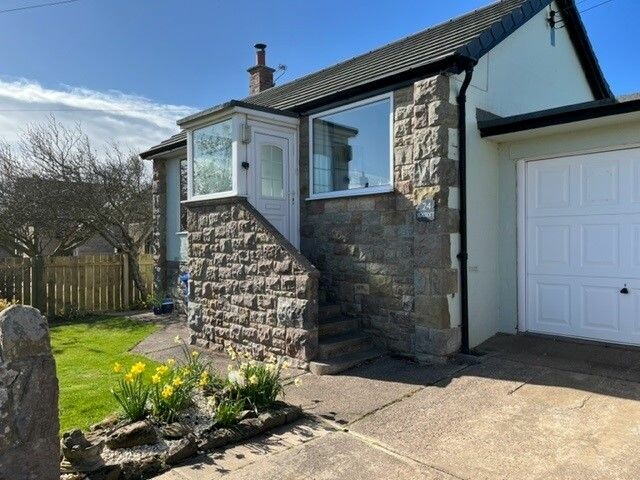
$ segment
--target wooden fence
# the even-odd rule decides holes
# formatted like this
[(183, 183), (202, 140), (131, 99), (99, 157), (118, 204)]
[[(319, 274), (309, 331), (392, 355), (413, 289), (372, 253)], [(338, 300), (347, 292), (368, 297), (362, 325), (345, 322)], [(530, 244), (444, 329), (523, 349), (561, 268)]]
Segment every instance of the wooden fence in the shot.
[[(16, 301), (23, 304), (36, 306), (44, 313), (51, 315), (61, 311), (66, 306), (71, 305), (84, 312), (99, 312), (125, 310), (142, 298), (130, 274), (126, 254), (102, 254), (67, 257), (9, 258), (0, 260), (0, 298)], [(140, 257), (141, 272), (147, 291), (151, 294), (153, 287), (153, 260), (151, 255), (145, 254)]]

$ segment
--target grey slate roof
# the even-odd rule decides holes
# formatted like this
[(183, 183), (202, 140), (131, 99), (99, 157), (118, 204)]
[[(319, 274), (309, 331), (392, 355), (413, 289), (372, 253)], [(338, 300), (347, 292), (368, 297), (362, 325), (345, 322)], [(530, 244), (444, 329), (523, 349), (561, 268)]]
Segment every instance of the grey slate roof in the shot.
[[(476, 61), (552, 2), (552, 0), (501, 0), (490, 5), (369, 52), (279, 86), (274, 87), (246, 98), (241, 102), (278, 110), (302, 112), (344, 98), (348, 98), (390, 85), (398, 81), (428, 76), (438, 71), (447, 69), (459, 72), (464, 61)], [(610, 97), (611, 93), (598, 64), (577, 11), (573, 0), (558, 0), (561, 13), (596, 98)], [(215, 107), (192, 115), (187, 119), (192, 120), (216, 111)]]
[[(246, 98), (246, 102), (281, 109), (295, 109), (301, 106), (337, 93), (380, 79), (423, 67), (446, 58), (463, 57), (477, 61), (519, 27), (552, 2), (546, 0), (503, 0), (374, 50), (280, 86), (275, 87)], [(560, 1), (565, 14), (574, 6), (572, 1)], [(572, 24), (580, 21), (578, 16)]]

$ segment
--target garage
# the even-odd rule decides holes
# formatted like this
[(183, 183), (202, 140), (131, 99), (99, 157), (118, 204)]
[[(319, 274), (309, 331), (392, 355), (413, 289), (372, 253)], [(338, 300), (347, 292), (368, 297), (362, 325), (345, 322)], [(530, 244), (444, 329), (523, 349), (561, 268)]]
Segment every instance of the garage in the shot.
[(525, 302), (524, 323), (527, 331), (626, 344), (640, 344), (640, 149), (635, 148), (524, 162), (525, 176), (524, 209), (524, 244), (525, 268), (523, 281)]
[[(481, 137), (496, 153), (497, 174), (492, 178), (496, 189), (496, 220), (488, 216), (483, 235), (488, 238), (493, 227), (497, 233), (497, 316), (493, 323), (485, 322), (480, 340), (498, 332), (513, 334), (539, 334), (628, 346), (640, 346), (640, 94), (603, 101), (594, 101), (507, 117), (487, 116), (485, 112), (478, 112), (478, 127)], [(491, 271), (475, 271), (479, 284), (488, 283)], [(476, 196), (486, 193), (489, 184), (485, 183), (472, 189)], [(470, 203), (479, 201), (470, 195)]]

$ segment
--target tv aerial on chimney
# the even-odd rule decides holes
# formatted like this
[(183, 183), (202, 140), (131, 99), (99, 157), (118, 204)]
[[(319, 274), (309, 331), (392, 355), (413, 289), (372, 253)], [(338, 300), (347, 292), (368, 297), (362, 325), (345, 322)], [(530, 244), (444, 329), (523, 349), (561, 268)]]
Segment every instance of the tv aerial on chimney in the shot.
[(283, 64), (278, 64), (276, 68), (276, 72), (280, 72), (276, 77), (275, 76), (274, 83), (284, 75), (285, 75), (287, 68), (287, 66)]

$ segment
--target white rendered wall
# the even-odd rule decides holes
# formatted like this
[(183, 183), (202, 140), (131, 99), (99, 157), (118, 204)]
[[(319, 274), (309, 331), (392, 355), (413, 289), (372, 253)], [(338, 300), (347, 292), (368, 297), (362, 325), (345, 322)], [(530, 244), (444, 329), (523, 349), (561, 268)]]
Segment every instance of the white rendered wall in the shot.
[[(545, 9), (480, 60), (474, 71), (474, 77), (467, 93), (467, 216), (469, 264), (469, 320), (470, 346), (475, 346), (499, 331), (514, 333), (517, 325), (517, 290), (512, 270), (515, 266), (516, 236), (515, 221), (502, 221), (502, 215), (509, 215), (509, 203), (515, 201), (515, 164), (501, 165), (498, 145), (488, 140), (481, 139), (477, 128), (476, 107), (501, 116), (506, 116), (592, 100), (593, 97), (566, 30), (555, 30), (555, 47), (551, 43), (551, 31), (546, 21), (549, 9)], [(452, 84), (452, 96), (457, 95), (463, 76), (459, 75)]]

